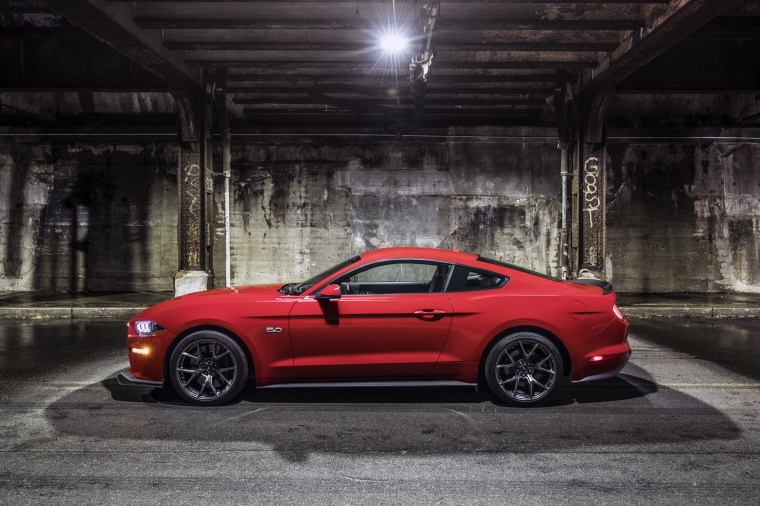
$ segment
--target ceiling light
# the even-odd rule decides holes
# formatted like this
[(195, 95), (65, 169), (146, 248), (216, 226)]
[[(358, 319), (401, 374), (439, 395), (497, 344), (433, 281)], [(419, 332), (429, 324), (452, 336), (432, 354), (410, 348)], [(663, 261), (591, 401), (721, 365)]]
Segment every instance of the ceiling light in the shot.
[(380, 46), (385, 53), (396, 54), (404, 52), (408, 46), (408, 42), (405, 37), (397, 33), (390, 33), (383, 36), (380, 40)]

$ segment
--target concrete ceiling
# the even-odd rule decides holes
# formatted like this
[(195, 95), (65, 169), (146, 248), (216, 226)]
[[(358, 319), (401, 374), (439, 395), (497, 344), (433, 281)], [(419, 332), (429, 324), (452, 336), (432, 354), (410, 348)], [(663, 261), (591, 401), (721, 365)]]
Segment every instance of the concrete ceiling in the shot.
[[(0, 0), (3, 51), (0, 62), (9, 70), (0, 82), (2, 91), (37, 92), (46, 90), (145, 91), (205, 88), (227, 80), (228, 104), (239, 113), (239, 121), (252, 125), (335, 125), (406, 130), (427, 127), (475, 124), (518, 125), (552, 124), (553, 116), (552, 98), (558, 83), (568, 82), (591, 94), (597, 88), (630, 93), (711, 92), (755, 93), (758, 89), (757, 52), (760, 35), (760, 0), (590, 0), (582, 1), (492, 0), (426, 1), (420, 0), (230, 1)], [(395, 57), (383, 53), (377, 44), (381, 34), (395, 26), (411, 38), (410, 50)], [(727, 61), (744, 71), (711, 72)], [(425, 76), (421, 64), (409, 66), (414, 58), (429, 63)], [(701, 58), (707, 52), (715, 57), (710, 65)]]

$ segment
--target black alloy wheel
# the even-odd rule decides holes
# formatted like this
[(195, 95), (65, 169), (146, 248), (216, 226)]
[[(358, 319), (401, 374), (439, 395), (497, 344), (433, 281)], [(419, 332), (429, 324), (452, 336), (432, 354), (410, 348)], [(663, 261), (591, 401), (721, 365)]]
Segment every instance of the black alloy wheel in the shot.
[(502, 338), (490, 351), (485, 364), (485, 376), (491, 390), (501, 400), (511, 405), (520, 406), (534, 405), (544, 401), (554, 392), (562, 375), (562, 364), (559, 352), (554, 344), (544, 336), (530, 332), (519, 332)]
[(246, 384), (249, 374), (249, 366), (243, 351), (235, 340), (220, 332), (206, 330), (193, 333), (182, 339), (173, 352), (170, 361), (171, 382), (178, 394), (190, 403), (207, 406), (216, 405), (229, 401), (239, 394)]

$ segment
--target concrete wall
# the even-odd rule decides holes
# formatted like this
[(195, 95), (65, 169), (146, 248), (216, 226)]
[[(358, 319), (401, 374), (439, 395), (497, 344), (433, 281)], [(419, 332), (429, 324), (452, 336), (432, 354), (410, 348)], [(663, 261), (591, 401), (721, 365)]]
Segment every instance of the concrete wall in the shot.
[(609, 145), (607, 244), (606, 269), (618, 292), (760, 292), (760, 145), (757, 141), (734, 139), (729, 135), (723, 140), (700, 139), (675, 143), (644, 143), (633, 141), (611, 141)]
[[(554, 274), (558, 272), (559, 154), (551, 135), (525, 136), (525, 132), (487, 130), (452, 131), (448, 138), (355, 138), (335, 137), (262, 139), (248, 137), (235, 139), (233, 148), (232, 215), (232, 284), (240, 284), (304, 279), (352, 255), (370, 249), (393, 246), (416, 246), (452, 248), (475, 252)], [(224, 277), (224, 259), (221, 185), (217, 185), (218, 216), (215, 254), (217, 286)]]
[(176, 157), (170, 145), (42, 144), (5, 141), (0, 144), (0, 290), (76, 291), (145, 290), (172, 290), (177, 260), (177, 228)]
[[(232, 195), (232, 281), (236, 284), (300, 280), (352, 254), (378, 247), (407, 245), (455, 248), (479, 253), (558, 275), (558, 234), (560, 199), (559, 155), (550, 130), (450, 130), (448, 138), (338, 137), (234, 137)], [(176, 148), (171, 144), (26, 143), (8, 138), (0, 142), (0, 290), (80, 291), (129, 290), (172, 290), (177, 264)], [(609, 144), (607, 257), (606, 269), (618, 292), (759, 292), (760, 145), (754, 140), (688, 141), (673, 143), (612, 139)], [(223, 199), (221, 178), (216, 179), (214, 257), (217, 287), (224, 281)]]
[[(232, 193), (232, 284), (275, 282), (303, 279), (353, 254), (378, 247), (411, 245), (463, 249), (555, 274), (558, 266), (559, 156), (550, 132), (482, 130), (452, 131), (450, 137), (396, 139), (392, 137), (234, 138)], [(127, 290), (172, 290), (177, 263), (176, 153), (170, 144), (129, 145), (21, 143), (7, 140), (0, 145), (0, 290), (80, 291)], [(214, 252), (217, 287), (224, 284), (223, 197), (221, 179), (217, 179)]]

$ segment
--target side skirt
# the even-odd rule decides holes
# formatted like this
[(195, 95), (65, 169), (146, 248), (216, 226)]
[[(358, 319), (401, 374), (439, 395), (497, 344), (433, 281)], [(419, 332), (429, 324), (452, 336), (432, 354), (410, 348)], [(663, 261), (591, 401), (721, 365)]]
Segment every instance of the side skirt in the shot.
[(352, 382), (318, 382), (284, 383), (255, 387), (259, 389), (294, 388), (335, 388), (390, 387), (396, 388), (399, 387), (475, 387), (477, 390), (477, 383), (468, 383), (456, 381), (444, 380), (446, 381), (382, 381)]

